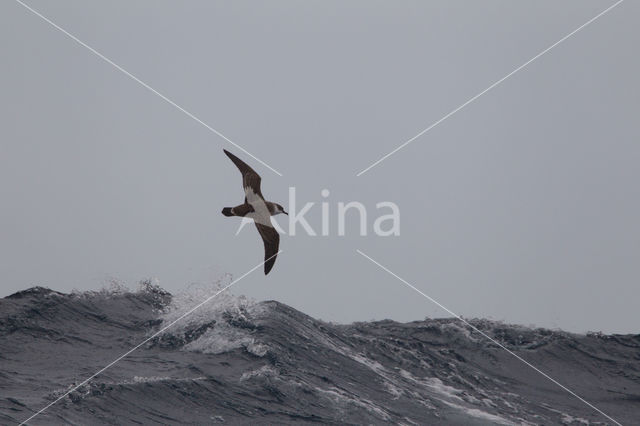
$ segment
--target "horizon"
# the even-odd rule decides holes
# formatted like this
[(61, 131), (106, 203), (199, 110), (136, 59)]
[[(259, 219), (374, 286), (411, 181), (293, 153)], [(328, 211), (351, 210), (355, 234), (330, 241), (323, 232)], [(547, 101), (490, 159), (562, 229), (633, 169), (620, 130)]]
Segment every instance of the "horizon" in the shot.
[[(192, 283), (184, 289), (177, 293), (173, 293), (165, 289), (153, 280), (145, 279), (138, 282), (137, 288), (132, 288), (121, 282), (113, 281), (108, 285), (103, 285), (100, 289), (86, 290), (73, 289), (69, 291), (59, 291), (46, 286), (36, 285), (0, 297), (4, 299), (36, 289), (47, 290), (65, 296), (82, 295), (97, 296), (117, 296), (125, 294), (137, 294), (156, 289), (172, 297), (188, 295), (192, 286), (201, 287), (207, 285), (200, 283)], [(231, 290), (225, 290), (233, 298), (247, 298), (247, 302), (254, 304), (268, 303), (273, 302), (283, 305), (315, 320), (334, 325), (341, 325), (346, 326), (361, 323), (371, 323), (391, 321), (400, 324), (407, 324), (416, 322), (439, 321), (459, 321), (459, 319), (453, 316), (432, 317), (426, 316), (419, 319), (400, 321), (390, 318), (385, 318), (365, 320), (357, 320), (346, 322), (339, 322), (313, 316), (295, 307), (275, 299), (256, 300), (241, 294), (236, 294)], [(565, 333), (582, 336), (587, 336), (592, 334), (617, 335), (639, 335), (640, 333), (605, 333), (600, 330), (572, 331), (556, 328), (543, 327), (533, 324), (522, 324), (508, 322), (504, 320), (485, 317), (474, 317), (468, 318), (462, 317), (470, 322), (485, 321), (510, 327), (519, 327), (531, 330), (548, 330), (554, 332)], [(222, 287), (215, 283), (210, 283), (211, 287), (215, 286), (214, 290), (218, 290)], [(210, 304), (215, 305), (217, 300), (213, 299)]]

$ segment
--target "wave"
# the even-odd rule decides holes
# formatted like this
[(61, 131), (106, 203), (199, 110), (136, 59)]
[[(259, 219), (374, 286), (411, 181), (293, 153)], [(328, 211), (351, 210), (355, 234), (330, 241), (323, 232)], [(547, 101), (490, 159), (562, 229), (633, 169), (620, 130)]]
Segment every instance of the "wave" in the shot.
[[(277, 301), (259, 302), (225, 291), (82, 387), (72, 390), (83, 380), (175, 320), (228, 284), (231, 277), (224, 277), (216, 283), (192, 285), (183, 293), (172, 295), (150, 281), (144, 282), (133, 292), (116, 283), (103, 291), (65, 294), (37, 286), (0, 299), (0, 423), (18, 423), (58, 397), (65, 397), (29, 424), (168, 424), (230, 423), (234, 424), (314, 423), (343, 424), (604, 424), (612, 422), (456, 319), (428, 319), (403, 324), (391, 320), (342, 324), (322, 322)], [(527, 360), (621, 423), (631, 423), (640, 416), (640, 335), (571, 334), (561, 331), (512, 325), (475, 318), (469, 322), (518, 355)]]

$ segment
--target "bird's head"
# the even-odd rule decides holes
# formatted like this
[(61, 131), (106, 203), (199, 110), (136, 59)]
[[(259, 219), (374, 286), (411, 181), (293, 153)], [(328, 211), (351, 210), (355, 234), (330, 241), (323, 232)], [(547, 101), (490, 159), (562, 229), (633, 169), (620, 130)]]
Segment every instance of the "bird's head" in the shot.
[(283, 206), (279, 204), (275, 204), (275, 208), (274, 215), (282, 213), (287, 215), (289, 214), (285, 211)]

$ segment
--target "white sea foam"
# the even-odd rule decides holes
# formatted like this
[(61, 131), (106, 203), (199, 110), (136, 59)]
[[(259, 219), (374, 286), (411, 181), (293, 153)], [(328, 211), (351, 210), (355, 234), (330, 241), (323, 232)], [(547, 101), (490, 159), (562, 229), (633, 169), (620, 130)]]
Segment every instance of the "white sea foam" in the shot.
[(250, 379), (258, 377), (275, 377), (279, 375), (278, 371), (274, 368), (270, 366), (265, 365), (258, 369), (249, 371), (242, 374), (240, 381), (244, 381)]
[(206, 377), (181, 378), (170, 377), (166, 376), (151, 376), (147, 377), (143, 376), (134, 376), (132, 380), (130, 380), (118, 383), (119, 384), (143, 384), (147, 383), (168, 382), (190, 382), (195, 381), (206, 380)]
[(574, 417), (568, 414), (564, 413), (562, 414), (562, 418), (561, 420), (563, 424), (567, 425), (578, 424), (588, 425), (591, 423), (587, 420), (582, 418), (576, 417)]
[(496, 415), (474, 408), (467, 407), (447, 401), (443, 400), (444, 403), (451, 407), (466, 413), (467, 414), (472, 417), (489, 421), (495, 424), (506, 425), (517, 425), (513, 421), (506, 419), (500, 416)]
[(390, 415), (383, 409), (371, 401), (370, 400), (352, 395), (341, 389), (333, 387), (327, 389), (316, 387), (315, 391), (321, 394), (334, 402), (334, 403), (346, 405), (354, 405), (365, 409), (370, 412), (375, 413), (377, 417), (381, 418), (387, 422), (391, 419)]
[(170, 305), (166, 307), (160, 317), (163, 321), (163, 325), (170, 324), (210, 297), (209, 301), (176, 323), (168, 332), (175, 336), (184, 336), (202, 327), (208, 327), (199, 337), (183, 346), (185, 350), (216, 354), (227, 352), (240, 348), (245, 348), (248, 352), (258, 356), (264, 356), (269, 351), (267, 346), (255, 340), (249, 329), (242, 326), (244, 324), (250, 325), (254, 311), (258, 305), (255, 301), (244, 296), (236, 296), (228, 290), (222, 291), (232, 280), (231, 275), (226, 275), (219, 280), (208, 284), (196, 283), (192, 284), (184, 291), (174, 296)]

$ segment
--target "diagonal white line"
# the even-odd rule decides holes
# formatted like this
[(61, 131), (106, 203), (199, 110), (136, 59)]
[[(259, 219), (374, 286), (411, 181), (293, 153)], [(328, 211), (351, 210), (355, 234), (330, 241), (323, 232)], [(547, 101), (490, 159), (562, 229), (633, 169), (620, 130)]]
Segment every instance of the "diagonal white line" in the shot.
[(282, 252), (282, 249), (275, 254), (252, 268), (237, 279), (232, 282), (185, 313), (131, 349), (111, 362), (107, 365), (53, 401), (19, 424), (19, 426), (25, 425), (28, 422), (64, 398), (68, 395), (84, 385), (135, 351), (154, 338), (161, 334), (186, 317), (228, 289), (268, 261)]
[(84, 47), (103, 60), (165, 101), (209, 130), (245, 153), (278, 175), (283, 176), (281, 173), (234, 142), (217, 130), (203, 121), (199, 118), (164, 95), (131, 73), (70, 33), (31, 7), (20, 0), (15, 1), (34, 14), (79, 44)]
[(450, 117), (467, 106), (521, 70), (554, 48), (617, 6), (625, 0), (618, 0), (618, 1), (553, 44), (539, 53), (535, 56), (511, 72), (495, 82), (488, 87), (459, 106), (408, 140), (355, 175), (358, 177), (365, 173), (372, 168), (400, 150)]
[(584, 399), (571, 390), (554, 379), (515, 353), (510, 350), (500, 343), (476, 327), (466, 320), (443, 305), (408, 282), (378, 262), (358, 249), (355, 251), (385, 271), (441, 308), (495, 344), (537, 372), (593, 409), (598, 412), (611, 421), (620, 426), (623, 426), (614, 419)]

